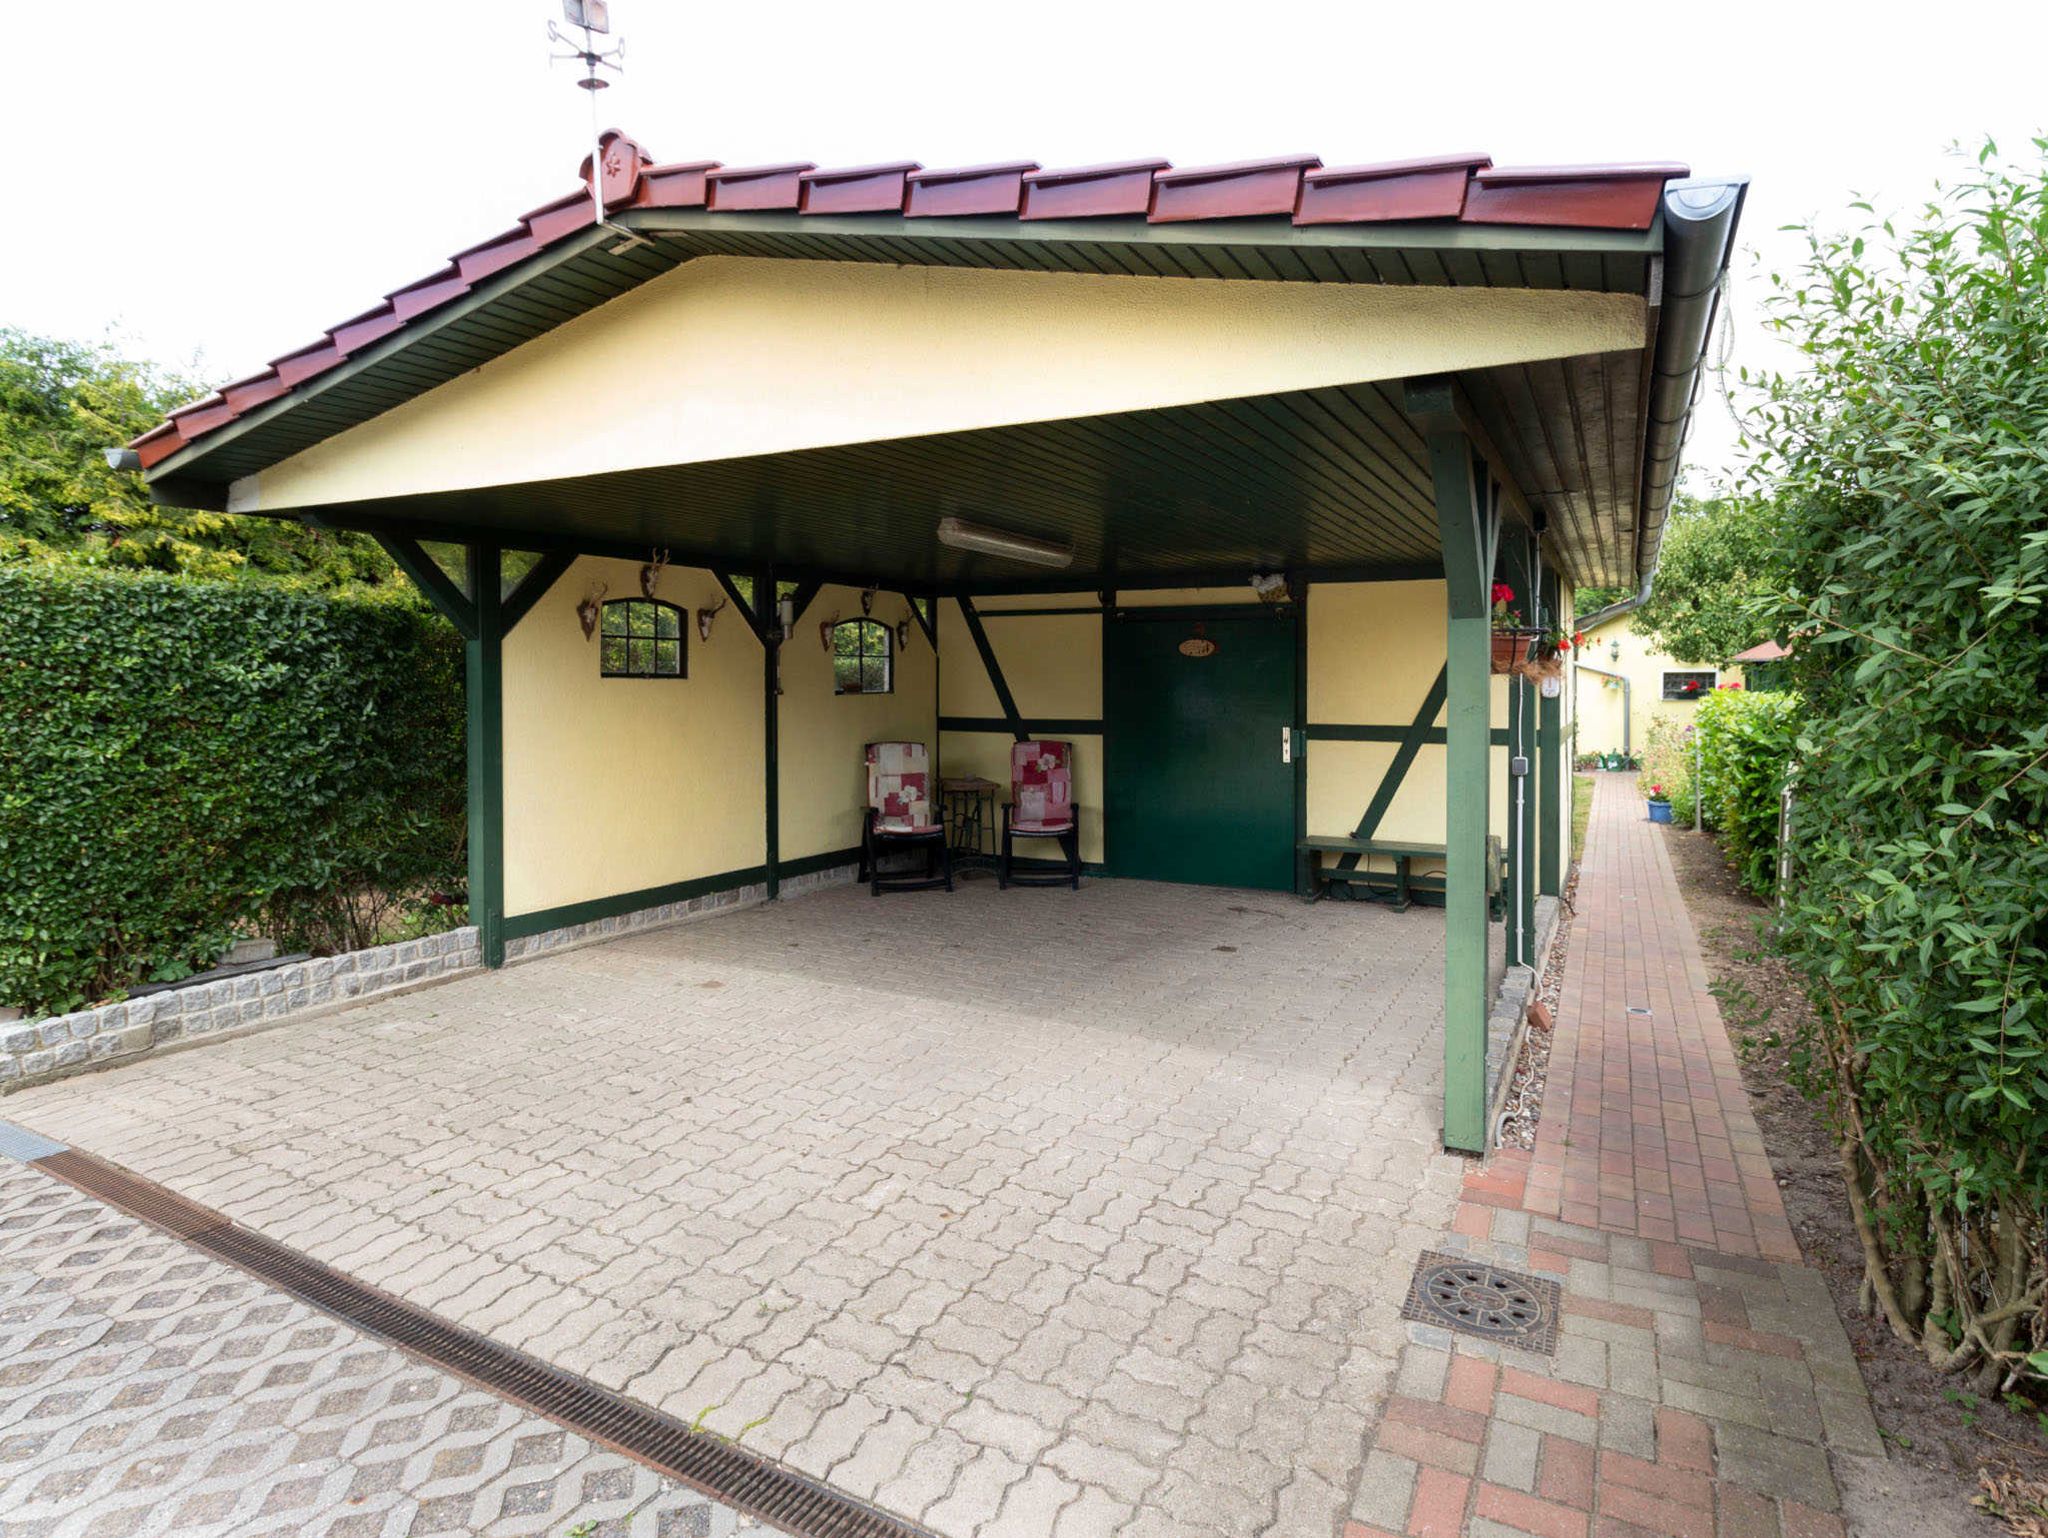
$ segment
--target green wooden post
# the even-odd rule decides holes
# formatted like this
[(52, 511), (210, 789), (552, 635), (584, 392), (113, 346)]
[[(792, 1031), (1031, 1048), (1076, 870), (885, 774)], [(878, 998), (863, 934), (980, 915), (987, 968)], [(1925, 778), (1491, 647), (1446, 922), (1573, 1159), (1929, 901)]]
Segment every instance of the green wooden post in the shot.
[(474, 619), (472, 632), (465, 635), (465, 670), (467, 713), (467, 798), (470, 919), (478, 928), (482, 963), (488, 967), (501, 967), (504, 960), (502, 670), (503, 607), (501, 588), (501, 549), (495, 542), (476, 542), (466, 547), (468, 597)]
[(1296, 606), (1295, 644), (1294, 716), (1292, 750), (1294, 774), (1296, 861), (1295, 890), (1298, 895), (1309, 895), (1313, 890), (1312, 868), (1318, 857), (1300, 847), (1307, 836), (1308, 750), (1308, 581), (1297, 573), (1288, 573), (1288, 586)]
[(1486, 870), (1490, 766), (1490, 581), (1498, 532), (1498, 500), (1493, 481), (1462, 429), (1448, 382), (1410, 383), (1407, 405), (1426, 435), (1447, 587), (1446, 736), (1446, 797), (1444, 1105), (1443, 1138), (1449, 1148), (1477, 1152), (1485, 1147), (1488, 949)]
[[(1545, 896), (1561, 896), (1565, 851), (1570, 831), (1562, 819), (1562, 794), (1567, 766), (1563, 760), (1562, 721), (1562, 692), (1541, 695), (1537, 736), (1537, 802), (1540, 826), (1538, 891)], [(1562, 586), (1557, 572), (1545, 571), (1542, 578), (1543, 605), (1551, 623), (1569, 625), (1561, 609)]]
[[(1502, 898), (1505, 926), (1505, 957), (1508, 965), (1527, 965), (1531, 963), (1530, 923), (1534, 911), (1527, 898), (1533, 864), (1530, 825), (1535, 813), (1528, 774), (1517, 776), (1513, 768), (1518, 761), (1527, 769), (1531, 756), (1531, 687), (1519, 674), (1510, 677), (1507, 684), (1509, 772), (1504, 784), (1507, 866)], [(1518, 530), (1502, 539), (1500, 551), (1501, 578), (1516, 591), (1516, 604), (1529, 624), (1535, 624), (1540, 611), (1527, 532)]]
[(766, 897), (771, 901), (779, 897), (779, 655), (781, 643), (780, 610), (773, 567), (764, 567), (754, 575), (754, 592), (764, 656), (764, 741), (765, 789), (764, 880)]

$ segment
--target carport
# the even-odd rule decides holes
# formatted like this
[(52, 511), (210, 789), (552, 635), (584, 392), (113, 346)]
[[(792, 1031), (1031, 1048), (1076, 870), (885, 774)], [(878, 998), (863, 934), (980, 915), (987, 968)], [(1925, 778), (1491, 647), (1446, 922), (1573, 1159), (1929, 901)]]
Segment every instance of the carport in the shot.
[[(1560, 890), (1568, 825), (1566, 686), (1553, 694), (1489, 669), (1489, 588), (1505, 580), (1530, 624), (1556, 625), (1578, 585), (1648, 585), (1743, 189), (1668, 165), (1507, 169), (1473, 155), (1345, 168), (1299, 156), (1188, 170), (1148, 161), (1079, 168), (662, 164), (612, 133), (586, 183), (263, 371), (181, 411), (134, 446), (159, 500), (373, 532), (466, 638), (468, 656), (471, 910), (487, 965), (663, 918), (702, 900), (786, 896), (849, 871), (865, 813), (864, 743), (927, 742), (938, 773), (1006, 781), (1012, 741), (1072, 741), (1083, 858), (1097, 877), (1306, 893), (1317, 883), (1310, 837), (1441, 844), (1412, 886), (1443, 906), (1443, 1142), (1468, 1151), (1485, 1143), (1490, 837), (1506, 850), (1501, 929), (1508, 962), (1533, 962), (1535, 898)], [(609, 607), (642, 595), (669, 608), (644, 649), (676, 663), (662, 676), (612, 676)], [(833, 627), (862, 620), (886, 655), (886, 686), (844, 690)], [(894, 923), (1004, 925), (999, 909), (928, 893)], [(948, 517), (981, 530), (978, 551), (936, 537)], [(1379, 913), (1346, 911), (1364, 951)], [(1074, 894), (1007, 892), (1019, 910)]]

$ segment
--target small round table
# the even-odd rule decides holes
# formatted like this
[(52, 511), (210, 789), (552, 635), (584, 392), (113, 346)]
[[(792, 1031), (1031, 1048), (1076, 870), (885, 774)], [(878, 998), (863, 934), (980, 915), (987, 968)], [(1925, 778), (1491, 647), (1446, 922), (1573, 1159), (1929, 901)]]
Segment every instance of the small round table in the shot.
[(997, 863), (997, 800), (1001, 787), (985, 778), (970, 776), (942, 778), (939, 783), (941, 817), (954, 867), (960, 869), (994, 869)]

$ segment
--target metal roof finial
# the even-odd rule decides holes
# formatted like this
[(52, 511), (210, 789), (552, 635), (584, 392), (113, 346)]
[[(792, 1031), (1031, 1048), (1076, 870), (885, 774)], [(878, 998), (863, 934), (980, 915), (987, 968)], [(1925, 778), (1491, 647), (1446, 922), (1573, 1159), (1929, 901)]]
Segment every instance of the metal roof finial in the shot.
[[(611, 84), (598, 72), (602, 69), (623, 75), (624, 40), (621, 36), (609, 50), (598, 46), (597, 38), (611, 34), (608, 0), (562, 0), (566, 24), (582, 31), (580, 41), (552, 20), (546, 25), (549, 40), (570, 50), (566, 53), (551, 53), (550, 62), (581, 63), (585, 75), (575, 83), (588, 94), (591, 106), (591, 138), (590, 181), (595, 223), (620, 235), (623, 241), (610, 251), (614, 256), (649, 243), (644, 237), (608, 221), (604, 188), (607, 145), (597, 115), (597, 95)], [(628, 146), (637, 155), (637, 146)]]

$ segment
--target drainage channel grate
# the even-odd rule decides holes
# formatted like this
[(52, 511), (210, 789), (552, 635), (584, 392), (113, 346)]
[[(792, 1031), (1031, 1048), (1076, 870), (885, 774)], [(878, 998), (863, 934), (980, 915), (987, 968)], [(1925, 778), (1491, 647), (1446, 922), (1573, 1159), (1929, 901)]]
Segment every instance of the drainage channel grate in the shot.
[(264, 1237), (119, 1166), (68, 1150), (32, 1161), (37, 1167), (374, 1336), (650, 1466), (734, 1508), (804, 1538), (933, 1538), (927, 1531), (853, 1500), (818, 1482), (603, 1387), (472, 1332)]
[(1545, 1354), (1555, 1352), (1561, 1308), (1561, 1286), (1555, 1281), (1440, 1252), (1424, 1252), (1401, 1310), (1402, 1318)]
[(227, 1227), (230, 1221), (225, 1215), (182, 1197), (155, 1183), (111, 1163), (68, 1149), (33, 1160), (32, 1166), (79, 1188), (116, 1208), (180, 1239), (190, 1239), (202, 1233)]

